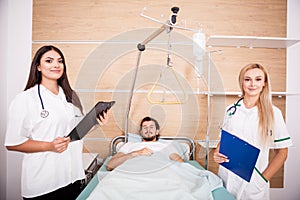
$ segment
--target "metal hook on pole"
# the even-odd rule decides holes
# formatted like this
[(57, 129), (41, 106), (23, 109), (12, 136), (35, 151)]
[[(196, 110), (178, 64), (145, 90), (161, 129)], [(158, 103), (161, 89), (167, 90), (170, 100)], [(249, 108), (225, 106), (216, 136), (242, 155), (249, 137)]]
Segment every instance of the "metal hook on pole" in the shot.
[(177, 13), (179, 12), (179, 8), (177, 7), (172, 7), (171, 9), (172, 13), (169, 20), (168, 20), (159, 28), (149, 36), (143, 41), (137, 45), (138, 50), (140, 51), (144, 51), (145, 49), (145, 45), (147, 44), (159, 35), (168, 28), (168, 31), (170, 31), (172, 30), (172, 26), (176, 24), (177, 18)]

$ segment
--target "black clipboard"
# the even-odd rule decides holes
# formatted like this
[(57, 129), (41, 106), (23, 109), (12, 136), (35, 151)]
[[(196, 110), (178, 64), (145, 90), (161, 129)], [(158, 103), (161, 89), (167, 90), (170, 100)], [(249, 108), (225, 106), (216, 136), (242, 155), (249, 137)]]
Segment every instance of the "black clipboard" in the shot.
[(250, 182), (251, 177), (258, 157), (261, 150), (243, 140), (229, 133), (222, 129), (220, 145), (220, 150), (218, 151), (222, 154), (227, 156), (229, 160), (229, 162), (224, 162), (220, 164), (248, 182)]
[(102, 101), (99, 101), (84, 117), (73, 130), (69, 133), (67, 137), (70, 137), (71, 141), (79, 140), (83, 138), (90, 130), (94, 125), (98, 124), (98, 123), (97, 119), (99, 115), (103, 116), (105, 111), (106, 113), (115, 103), (115, 101), (106, 102)]

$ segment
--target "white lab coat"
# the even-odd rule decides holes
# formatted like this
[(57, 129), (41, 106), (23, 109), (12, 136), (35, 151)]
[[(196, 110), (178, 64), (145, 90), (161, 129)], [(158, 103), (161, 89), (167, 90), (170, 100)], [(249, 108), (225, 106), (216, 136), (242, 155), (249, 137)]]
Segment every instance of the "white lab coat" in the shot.
[[(40, 91), (45, 110), (49, 111), (49, 116), (43, 119), (40, 115), (42, 108), (38, 93), (37, 85), (17, 95), (10, 105), (8, 115), (8, 122), (5, 142), (5, 146), (12, 146), (21, 144), (30, 139), (41, 141), (52, 141), (59, 136), (63, 137), (67, 135), (72, 128), (79, 122), (82, 116), (81, 111), (72, 104), (66, 101), (65, 95), (61, 87), (59, 90), (59, 94), (55, 95), (40, 84)], [(53, 191), (81, 179), (85, 178), (82, 160), (82, 141), (70, 142), (67, 150), (61, 153), (50, 152), (26, 153), (24, 155), (22, 169), (22, 196), (28, 198), (42, 195)]]
[[(224, 180), (224, 184), (228, 191), (234, 195), (238, 199), (269, 200), (269, 183), (264, 180), (261, 174), (265, 169), (268, 165), (269, 152), (269, 148), (262, 149), (259, 144), (260, 138), (258, 131), (258, 111), (256, 106), (250, 109), (247, 109), (242, 100), (234, 115), (229, 116), (228, 112), (225, 113), (223, 125), (223, 129), (240, 138), (246, 141), (261, 150), (255, 167), (256, 167), (258, 171), (254, 170), (251, 179), (249, 183), (228, 170), (224, 167), (220, 165), (219, 172), (219, 176)], [(283, 148), (291, 146), (292, 142), (290, 136), (288, 132), (281, 112), (277, 107), (273, 106), (275, 127), (274, 126), (273, 134), (275, 134), (275, 139), (273, 148)], [(232, 106), (231, 104), (226, 110)]]

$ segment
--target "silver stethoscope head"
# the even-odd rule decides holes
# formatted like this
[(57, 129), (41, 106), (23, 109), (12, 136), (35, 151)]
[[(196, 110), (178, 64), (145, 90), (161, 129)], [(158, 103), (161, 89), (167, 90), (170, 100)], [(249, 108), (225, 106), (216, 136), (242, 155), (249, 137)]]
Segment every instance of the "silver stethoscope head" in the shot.
[(42, 108), (42, 110), (40, 114), (41, 117), (44, 118), (48, 117), (49, 113), (47, 110), (45, 110), (42, 98), (40, 92), (40, 84), (38, 84), (38, 93)]

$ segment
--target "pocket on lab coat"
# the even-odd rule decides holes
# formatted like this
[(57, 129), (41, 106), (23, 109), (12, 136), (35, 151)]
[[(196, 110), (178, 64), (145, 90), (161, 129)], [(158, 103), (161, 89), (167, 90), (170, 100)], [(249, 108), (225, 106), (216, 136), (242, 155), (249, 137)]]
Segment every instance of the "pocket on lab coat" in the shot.
[(269, 198), (269, 183), (256, 171), (254, 171), (252, 175), (252, 177), (250, 183), (248, 184), (247, 185), (242, 195), (242, 198), (240, 199), (257, 199), (268, 200)]

